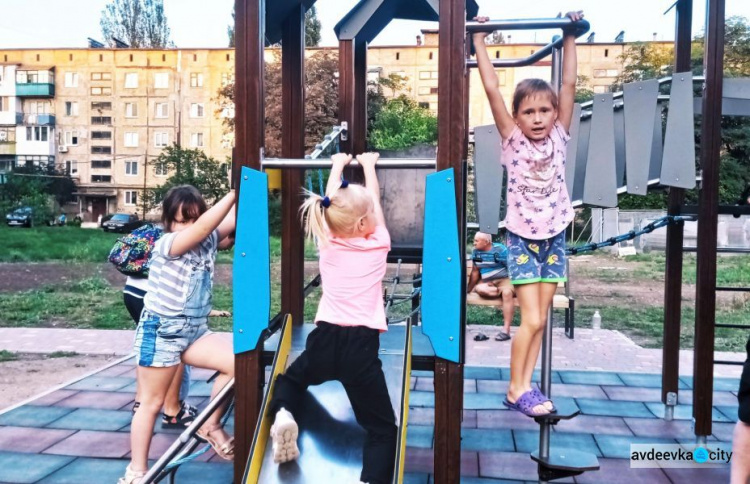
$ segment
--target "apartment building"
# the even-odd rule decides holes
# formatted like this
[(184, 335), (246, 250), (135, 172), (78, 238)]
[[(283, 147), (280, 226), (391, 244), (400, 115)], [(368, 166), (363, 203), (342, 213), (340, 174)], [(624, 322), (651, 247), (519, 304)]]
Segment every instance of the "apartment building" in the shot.
[[(27, 164), (52, 164), (67, 171), (76, 180), (79, 210), (89, 221), (116, 211), (136, 211), (143, 188), (159, 186), (170, 174), (153, 162), (164, 147), (176, 142), (185, 147), (198, 148), (222, 163), (230, 155), (234, 136), (224, 128), (224, 117), (233, 115), (231, 110), (218, 111), (217, 91), (233, 79), (234, 49), (15, 49), (0, 51), (0, 174)], [(424, 30), (418, 45), (373, 47), (368, 51), (368, 69), (371, 77), (399, 74), (406, 79), (407, 92), (425, 107), (437, 113), (438, 65), (437, 30)], [(621, 70), (620, 57), (627, 43), (583, 43), (578, 46), (579, 74), (586, 76), (594, 92), (605, 92)], [(550, 78), (550, 66), (547, 60), (530, 67), (497, 70), (503, 95), (509, 100), (518, 81), (528, 77)], [(477, 71), (471, 72), (470, 119), (472, 125), (492, 124), (491, 113), (478, 76)], [(489, 46), (490, 56), (496, 58), (516, 58), (528, 56), (544, 44), (507, 44)], [(279, 58), (268, 49), (266, 58), (270, 63)], [(309, 49), (308, 56), (319, 50)]]

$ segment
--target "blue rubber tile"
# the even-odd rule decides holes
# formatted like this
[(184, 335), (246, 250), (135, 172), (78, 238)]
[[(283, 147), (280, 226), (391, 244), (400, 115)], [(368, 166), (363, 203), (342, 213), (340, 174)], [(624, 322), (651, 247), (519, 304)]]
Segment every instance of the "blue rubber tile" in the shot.
[[(678, 420), (693, 420), (693, 407), (690, 405), (676, 405), (674, 408), (674, 418)], [(657, 402), (649, 402), (645, 404), (656, 417), (662, 418), (664, 415), (665, 407), (663, 403)], [(729, 422), (730, 420), (721, 412), (714, 408), (712, 410), (712, 421), (721, 422)]]
[(464, 379), (498, 380), (502, 379), (501, 378), (501, 369), (496, 367), (476, 367), (468, 366), (464, 368)]
[(131, 424), (132, 416), (132, 412), (126, 411), (81, 408), (83, 409), (78, 409), (48, 425), (48, 428), (109, 431), (116, 431)]
[[(523, 481), (511, 480), (499, 479), (495, 479), (478, 477), (474, 477), (460, 476), (460, 484), (517, 484), (525, 482)], [(559, 480), (554, 482), (560, 482)]]
[(434, 427), (430, 426), (412, 425), (408, 425), (407, 430), (407, 444), (409, 447), (428, 448), (432, 448), (434, 436)]
[(117, 391), (129, 385), (134, 384), (135, 378), (117, 377), (105, 377), (91, 376), (66, 387), (66, 389), (71, 390), (107, 391)]
[(106, 459), (78, 458), (69, 464), (54, 472), (38, 483), (40, 484), (78, 484), (88, 482), (95, 476), (98, 482), (109, 482), (113, 483), (123, 476), (128, 462), (124, 460)]
[(17, 484), (28, 483), (34, 483), (46, 477), (72, 461), (74, 457), (16, 453), (4, 452), (0, 452), (0, 482)]
[(620, 417), (629, 417), (656, 418), (642, 402), (612, 401), (580, 398), (575, 400), (584, 415), (594, 415)]
[[(662, 376), (659, 374), (637, 373), (618, 373), (619, 378), (628, 386), (632, 387), (653, 388), (662, 388)], [(689, 387), (682, 381), (678, 380), (678, 389), (686, 389)]]
[(692, 389), (692, 384), (693, 380), (692, 376), (680, 376), (679, 379), (680, 383), (686, 385), (686, 387)]
[[(737, 392), (739, 387), (739, 379), (731, 378), (714, 378), (713, 387), (713, 391), (722, 391)], [(680, 381), (684, 383), (689, 388), (693, 388), (693, 376), (681, 376)]]
[[(591, 434), (563, 433), (552, 433), (550, 439), (550, 446), (558, 448), (568, 448), (593, 454), (600, 458), (602, 455), (592, 435)], [(514, 430), (513, 434), (515, 441), (517, 452), (526, 453), (530, 453), (539, 449), (539, 431), (519, 430)]]
[(653, 443), (666, 444), (675, 444), (677, 440), (666, 438), (638, 437), (603, 435), (595, 435), (594, 437), (603, 457), (612, 458), (629, 459), (631, 454), (630, 445), (635, 443), (640, 444), (649, 444)]
[[(559, 371), (553, 371), (551, 375), (551, 383), (563, 383)], [(502, 380), (510, 381), (510, 368), (501, 368)], [(532, 375), (532, 382), (541, 382), (541, 372), (539, 369), (535, 369)]]
[(136, 383), (134, 380), (133, 382), (117, 390), (117, 392), (132, 394), (134, 395), (136, 391)]
[(720, 413), (732, 422), (738, 422), (738, 406), (715, 406), (714, 409), (718, 410)]
[(404, 473), (403, 484), (429, 484), (429, 478), (430, 478), (429, 474), (423, 473)]
[(411, 391), (409, 397), (409, 407), (435, 407), (435, 396), (433, 392), (429, 392)]
[(27, 427), (43, 427), (72, 412), (71, 408), (40, 406), (26, 405), (15, 409), (7, 413), (0, 415), (0, 425), (4, 426)]
[(496, 451), (513, 452), (515, 449), (513, 438), (510, 430), (490, 429), (462, 429), (462, 436), (461, 447), (463, 451)]
[(195, 397), (210, 397), (213, 386), (213, 381), (212, 383), (208, 383), (204, 381), (193, 381), (190, 386), (189, 395)]
[(566, 371), (560, 371), (559, 374), (563, 383), (597, 385), (624, 385), (625, 383), (620, 379), (616, 373), (610, 372)]
[(434, 373), (433, 371), (419, 370), (412, 370), (411, 372), (411, 376), (414, 377), (434, 377)]
[(233, 465), (229, 462), (225, 463), (201, 462), (191, 462), (181, 466), (176, 475), (175, 482), (182, 484), (233, 483)]
[(469, 410), (488, 410), (501, 409), (505, 408), (502, 403), (505, 397), (503, 394), (489, 393), (464, 393), (464, 409)]

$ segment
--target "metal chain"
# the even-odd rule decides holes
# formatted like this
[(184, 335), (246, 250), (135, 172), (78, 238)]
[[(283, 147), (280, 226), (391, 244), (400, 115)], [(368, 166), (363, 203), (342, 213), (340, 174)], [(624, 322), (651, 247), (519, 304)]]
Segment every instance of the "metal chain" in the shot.
[(697, 216), (676, 216), (668, 215), (650, 223), (642, 229), (638, 231), (632, 230), (624, 234), (611, 237), (605, 241), (595, 243), (591, 243), (577, 247), (570, 247), (566, 248), (566, 254), (571, 255), (575, 255), (596, 250), (605, 247), (613, 246), (619, 243), (633, 239), (644, 234), (650, 233), (657, 229), (668, 225), (679, 224), (688, 221), (697, 221)]

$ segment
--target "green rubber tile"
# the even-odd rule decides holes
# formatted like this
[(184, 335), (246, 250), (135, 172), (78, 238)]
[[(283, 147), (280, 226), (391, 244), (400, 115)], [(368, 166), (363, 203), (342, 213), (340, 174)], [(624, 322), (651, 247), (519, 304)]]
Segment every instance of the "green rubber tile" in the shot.
[(629, 459), (631, 454), (630, 448), (631, 444), (675, 444), (677, 440), (666, 438), (638, 437), (603, 435), (595, 435), (594, 437), (603, 457), (612, 458)]
[(82, 408), (76, 410), (48, 425), (48, 428), (85, 430), (112, 431), (116, 431), (131, 424), (132, 416), (132, 412), (126, 411), (99, 409)]
[(462, 435), (461, 447), (463, 451), (498, 451), (513, 452), (515, 449), (513, 438), (510, 430), (496, 429), (469, 429), (463, 428)]
[(91, 376), (66, 387), (66, 389), (71, 390), (105, 391), (117, 391), (122, 389), (128, 385), (134, 384), (135, 380), (134, 378), (119, 377), (107, 377)]
[(27, 427), (44, 427), (53, 422), (72, 412), (74, 409), (59, 407), (24, 405), (4, 414), (0, 415), (0, 425), (4, 426)]
[[(557, 432), (550, 435), (550, 446), (558, 448), (568, 448), (596, 455), (597, 457), (601, 457), (602, 455), (592, 435), (591, 434), (563, 433)], [(521, 430), (514, 430), (513, 433), (517, 452), (526, 453), (530, 453), (539, 449), (539, 431)]]
[[(693, 409), (692, 405), (676, 405), (674, 408), (674, 419), (681, 420), (693, 420)], [(665, 410), (665, 405), (660, 402), (649, 402), (645, 404), (657, 418), (663, 418)], [(731, 420), (721, 412), (714, 407), (712, 410), (712, 421), (721, 422), (730, 422)]]
[(91, 482), (92, 476), (96, 476), (97, 482), (108, 483), (113, 483), (123, 476), (128, 462), (127, 460), (83, 458), (77, 458), (74, 461), (54, 472), (38, 483), (41, 484), (78, 484)]
[(0, 482), (7, 484), (35, 483), (61, 468), (72, 461), (73, 457), (61, 456), (29, 454), (5, 452), (0, 452)]
[(409, 447), (432, 448), (434, 436), (434, 429), (432, 426), (408, 425), (407, 430), (407, 444)]
[(579, 398), (575, 400), (584, 415), (594, 415), (620, 417), (630, 417), (655, 418), (654, 414), (641, 402), (615, 401)]

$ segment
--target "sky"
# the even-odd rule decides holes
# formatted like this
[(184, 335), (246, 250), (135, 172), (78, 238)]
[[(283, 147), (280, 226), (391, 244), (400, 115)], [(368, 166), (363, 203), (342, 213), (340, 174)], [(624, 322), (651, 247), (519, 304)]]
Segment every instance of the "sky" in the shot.
[[(674, 9), (664, 16), (664, 12), (675, 0), (627, 0), (628, 7), (623, 0), (537, 0), (525, 2), (508, 2), (504, 0), (477, 0), (481, 14), (494, 19), (508, 19), (553, 17), (559, 12), (583, 9), (598, 42), (613, 41), (620, 31), (625, 30), (625, 41), (652, 40), (655, 32), (657, 40), (673, 40), (675, 15)], [(101, 12), (110, 0), (0, 0), (0, 48), (46, 48), (87, 47), (87, 37), (101, 40), (99, 21)], [(165, 9), (175, 46), (185, 48), (221, 48), (227, 46), (227, 27), (232, 20), (231, 16), (234, 0), (165, 0)], [(322, 27), (322, 46), (338, 45), (332, 28), (359, 0), (318, 0), (316, 4)], [(421, 28), (437, 28), (437, 23), (398, 21), (391, 22), (371, 45), (413, 45)], [(527, 32), (511, 32), (513, 42), (548, 42), (553, 31)], [(726, 15), (740, 15), (750, 19), (750, 0), (726, 0)], [(705, 0), (694, 0), (693, 35), (702, 32), (705, 19)]]

